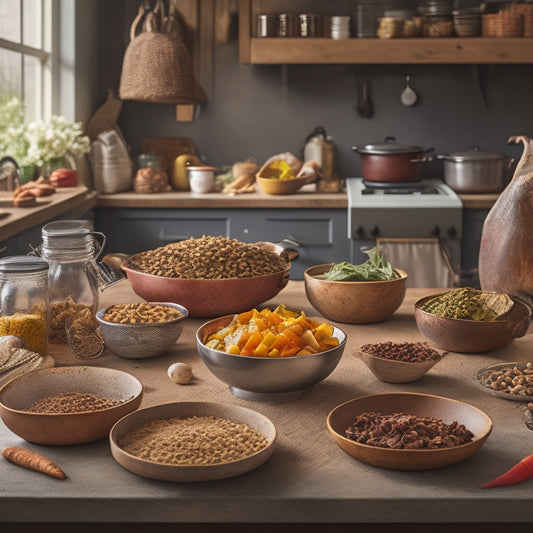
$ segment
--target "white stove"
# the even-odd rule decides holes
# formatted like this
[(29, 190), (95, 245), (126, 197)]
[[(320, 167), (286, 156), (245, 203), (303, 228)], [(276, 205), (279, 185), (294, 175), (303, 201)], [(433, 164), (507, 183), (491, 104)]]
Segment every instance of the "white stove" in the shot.
[(437, 237), (445, 239), (460, 239), (462, 235), (462, 202), (456, 193), (441, 180), (423, 180), (419, 182), (406, 184), (378, 184), (367, 182), (361, 178), (346, 178), (346, 184), (348, 199), (348, 237), (352, 239), (368, 240), (379, 237), (394, 238), (414, 238)]

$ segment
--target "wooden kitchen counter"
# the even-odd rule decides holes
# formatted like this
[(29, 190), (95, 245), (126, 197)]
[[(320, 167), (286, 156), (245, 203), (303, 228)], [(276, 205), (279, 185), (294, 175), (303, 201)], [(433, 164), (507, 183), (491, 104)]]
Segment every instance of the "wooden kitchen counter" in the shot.
[(2, 193), (0, 204), (0, 242), (5, 240), (31, 227), (45, 223), (69, 211), (77, 209), (82, 213), (96, 206), (97, 200), (97, 193), (84, 186), (70, 187), (57, 188), (56, 193), (46, 197), (38, 198), (36, 206), (28, 207), (12, 207), (12, 193)]
[[(23, 446), (47, 455), (66, 472), (68, 479), (61, 481), (16, 466), (0, 458), (0, 521), (8, 524), (27, 523), (23, 531), (43, 531), (42, 522), (54, 523), (53, 531), (85, 531), (68, 523), (129, 523), (127, 531), (140, 531), (135, 524), (152, 523), (150, 531), (216, 531), (220, 528), (201, 529), (207, 523), (233, 523), (231, 531), (254, 531), (254, 523), (302, 524), (307, 523), (335, 523), (335, 531), (354, 531), (352, 524), (364, 524), (363, 531), (378, 531), (370, 526), (385, 523), (389, 531), (423, 531), (408, 523), (440, 531), (434, 524), (446, 524), (456, 532), (456, 523), (468, 523), (468, 531), (525, 531), (513, 523), (533, 523), (533, 480), (499, 489), (479, 489), (480, 484), (494, 478), (533, 451), (533, 434), (524, 423), (523, 403), (499, 399), (478, 388), (472, 379), (477, 368), (506, 361), (532, 361), (533, 330), (504, 349), (487, 354), (449, 354), (419, 382), (397, 385), (378, 382), (363, 363), (352, 355), (355, 349), (366, 342), (422, 340), (413, 317), (414, 300), (433, 291), (425, 289), (408, 289), (404, 303), (392, 317), (383, 323), (367, 325), (341, 325), (349, 339), (341, 362), (329, 377), (299, 398), (280, 402), (248, 401), (236, 397), (206, 369), (196, 350), (194, 335), (203, 320), (187, 319), (181, 338), (170, 352), (152, 360), (123, 360), (106, 351), (100, 358), (84, 364), (122, 369), (136, 376), (144, 385), (143, 407), (174, 401), (218, 401), (252, 408), (271, 418), (279, 433), (274, 454), (260, 468), (234, 478), (202, 483), (169, 483), (142, 478), (121, 467), (111, 456), (108, 440), (68, 447), (40, 446), (24, 442), (0, 423), (0, 447)], [(486, 443), (475, 455), (460, 464), (433, 471), (396, 471), (367, 465), (345, 454), (333, 441), (326, 428), (326, 416), (336, 406), (357, 396), (395, 391), (427, 393), (450, 397), (475, 405), (490, 416), (495, 426)], [(316, 317), (305, 295), (302, 281), (291, 281), (268, 305), (282, 303)], [(140, 299), (132, 293), (128, 281), (123, 281), (101, 292), (100, 306)], [(180, 361), (192, 364), (195, 377), (191, 384), (183, 386), (172, 383), (166, 374), (169, 364)], [(57, 364), (80, 365), (63, 346), (51, 346)], [(178, 524), (189, 524), (184, 530)]]
[(348, 203), (346, 192), (334, 193), (316, 193), (314, 185), (305, 185), (297, 193), (289, 195), (268, 195), (260, 191), (235, 195), (230, 195), (217, 192), (200, 194), (184, 191), (174, 191), (151, 194), (141, 194), (130, 191), (112, 194), (98, 194), (98, 207), (137, 208), (270, 208), (274, 209), (292, 208), (338, 208), (347, 209)]

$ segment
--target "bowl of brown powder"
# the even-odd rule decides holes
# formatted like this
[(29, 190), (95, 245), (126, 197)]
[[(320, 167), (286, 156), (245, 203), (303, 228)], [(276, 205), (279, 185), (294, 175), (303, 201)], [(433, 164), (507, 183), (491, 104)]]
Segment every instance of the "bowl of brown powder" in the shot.
[(164, 481), (185, 482), (210, 481), (237, 476), (261, 466), (272, 455), (277, 434), (274, 424), (265, 416), (251, 409), (235, 405), (212, 402), (174, 402), (137, 410), (118, 421), (112, 429), (109, 436), (112, 455), (117, 462), (126, 469), (140, 476)]
[(141, 402), (143, 389), (142, 384), (133, 376), (125, 372), (108, 368), (83, 366), (71, 366), (50, 368), (29, 372), (11, 380), (0, 389), (0, 416), (4, 423), (12, 432), (29, 442), (46, 445), (73, 445), (91, 442), (106, 438), (112, 427), (119, 419), (138, 408)]

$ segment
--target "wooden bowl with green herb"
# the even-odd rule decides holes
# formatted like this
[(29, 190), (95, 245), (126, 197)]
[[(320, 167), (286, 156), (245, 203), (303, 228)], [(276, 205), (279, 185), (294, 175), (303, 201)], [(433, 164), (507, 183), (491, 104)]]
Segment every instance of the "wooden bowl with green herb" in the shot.
[(405, 298), (408, 274), (404, 271), (393, 267), (374, 249), (367, 253), (370, 259), (360, 265), (355, 265), (345, 262), (316, 265), (307, 269), (304, 273), (304, 280), (306, 296), (313, 307), (327, 319), (337, 322), (355, 324), (363, 324), (380, 322), (391, 316), (400, 306)]

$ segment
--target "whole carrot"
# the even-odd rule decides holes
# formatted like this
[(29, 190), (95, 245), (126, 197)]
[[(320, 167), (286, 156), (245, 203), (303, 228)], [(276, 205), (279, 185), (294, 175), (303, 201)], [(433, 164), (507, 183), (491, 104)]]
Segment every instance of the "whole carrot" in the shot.
[(2, 454), (5, 459), (20, 466), (60, 479), (65, 479), (66, 475), (56, 464), (46, 457), (36, 452), (16, 446), (11, 446), (3, 450)]
[(529, 455), (523, 459), (504, 473), (491, 481), (481, 485), (480, 488), (488, 488), (509, 485), (520, 483), (532, 477), (533, 477), (533, 455)]

